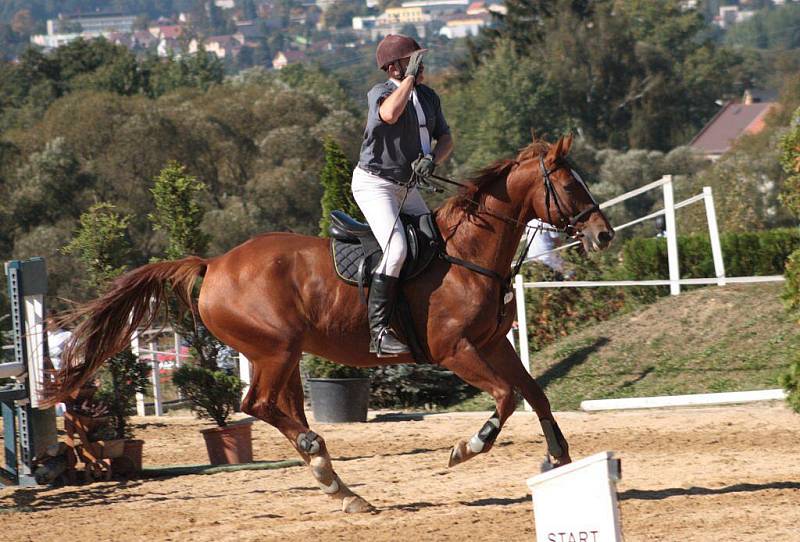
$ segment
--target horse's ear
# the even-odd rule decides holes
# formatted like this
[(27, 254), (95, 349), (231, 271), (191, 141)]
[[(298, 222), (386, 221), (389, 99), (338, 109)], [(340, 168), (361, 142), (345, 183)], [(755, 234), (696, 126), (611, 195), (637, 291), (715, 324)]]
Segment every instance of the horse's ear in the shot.
[(573, 141), (573, 134), (571, 133), (565, 138), (563, 138), (563, 143), (562, 154), (559, 155), (561, 156), (567, 156), (571, 148)]
[(556, 161), (559, 157), (563, 156), (562, 152), (563, 152), (564, 139), (562, 136), (555, 144), (551, 145), (549, 149), (546, 157), (551, 161)]

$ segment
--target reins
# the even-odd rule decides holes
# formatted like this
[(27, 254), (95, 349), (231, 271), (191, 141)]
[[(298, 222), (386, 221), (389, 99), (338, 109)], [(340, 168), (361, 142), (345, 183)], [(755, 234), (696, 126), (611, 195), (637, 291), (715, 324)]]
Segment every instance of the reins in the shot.
[[(581, 219), (599, 208), (597, 204), (583, 181), (578, 180), (592, 199), (593, 205), (571, 218), (564, 211), (549, 175), (559, 169), (547, 170), (543, 157), (540, 156), (540, 164), (545, 190), (545, 203), (548, 215), (548, 226), (544, 225), (540, 219), (538, 226), (532, 226), (513, 218), (500, 215), (489, 210), (481, 202), (469, 197), (463, 196), (468, 202), (474, 204), (478, 211), (498, 219), (515, 227), (523, 226), (526, 231), (531, 229), (535, 230), (533, 234), (529, 236), (525, 247), (518, 257), (509, 275), (505, 277), (495, 271), (451, 255), (447, 254), (445, 246), (439, 246), (439, 256), (446, 261), (466, 268), (472, 271), (494, 279), (504, 286), (504, 301), (507, 303), (513, 277), (518, 274), (524, 261), (527, 253), (536, 235), (543, 231), (551, 231), (566, 234), (571, 237), (577, 237), (578, 233), (575, 226)], [(406, 195), (410, 188), (416, 186), (424, 190), (436, 193), (443, 193), (445, 189), (431, 182), (431, 179), (466, 189), (471, 186), (442, 176), (432, 174), (425, 178), (413, 172), (410, 181), (407, 185)], [(553, 224), (553, 220), (550, 211), (550, 202), (551, 196), (563, 221), (568, 223), (565, 228), (556, 228)]]

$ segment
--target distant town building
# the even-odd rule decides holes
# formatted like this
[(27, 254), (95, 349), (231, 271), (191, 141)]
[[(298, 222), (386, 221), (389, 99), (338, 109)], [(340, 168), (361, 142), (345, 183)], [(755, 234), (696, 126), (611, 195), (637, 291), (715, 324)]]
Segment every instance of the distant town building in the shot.
[(132, 32), (136, 17), (132, 15), (125, 15), (117, 13), (105, 14), (100, 13), (95, 14), (72, 16), (60, 15), (56, 20), (47, 20), (47, 31), (49, 36), (60, 32), (62, 28), (79, 27), (78, 32), (86, 34), (94, 34), (98, 36), (105, 33), (118, 32), (127, 33)]
[(433, 19), (422, 7), (416, 6), (412, 7), (396, 7), (388, 8), (376, 18), (376, 24), (380, 26), (384, 25), (386, 26), (400, 24), (427, 22)]
[(714, 24), (724, 29), (744, 21), (750, 18), (756, 14), (756, 10), (743, 10), (737, 5), (732, 5), (730, 6), (720, 6), (719, 9), (718, 16), (715, 17)]
[(159, 39), (177, 40), (182, 34), (184, 29), (179, 25), (159, 25), (149, 27), (148, 30), (153, 36)]
[(352, 28), (355, 30), (369, 30), (375, 26), (377, 17), (375, 16), (356, 16), (352, 18)]
[(234, 9), (235, 7), (235, 0), (214, 0), (214, 3), (216, 7), (223, 9)]
[(183, 46), (178, 39), (166, 38), (161, 38), (158, 42), (156, 49), (158, 56), (163, 57), (174, 57), (179, 58), (183, 52)]
[(133, 33), (133, 37), (134, 47), (145, 49), (149, 49), (157, 45), (159, 40), (148, 31), (144, 30), (140, 30)]
[(458, 13), (464, 13), (470, 4), (470, 0), (409, 0), (401, 4), (401, 8), (421, 8), (428, 14), (432, 16), (444, 15)]
[(267, 21), (244, 20), (235, 22), (236, 30), (233, 35), (240, 34), (247, 39), (259, 39), (264, 37), (264, 31), (263, 33), (264, 26), (270, 27), (269, 26)]
[(768, 101), (759, 101), (750, 91), (746, 91), (743, 100), (739, 102), (728, 102), (720, 110), (690, 142), (690, 147), (703, 154), (707, 159), (716, 160), (729, 150), (734, 140), (745, 134), (757, 134), (765, 128), (765, 119), (770, 110), (778, 104)]
[(273, 59), (272, 64), (274, 69), (279, 70), (290, 64), (298, 63), (306, 60), (306, 56), (303, 52), (294, 50), (279, 51)]
[(80, 38), (87, 39), (92, 39), (103, 36), (108, 37), (113, 34), (132, 33), (136, 16), (113, 13), (98, 13), (94, 14), (75, 16), (59, 15), (58, 19), (51, 19), (46, 22), (47, 34), (32, 35), (30, 39), (31, 43), (49, 49), (56, 48)]
[[(235, 58), (240, 51), (243, 44), (243, 42), (238, 41), (234, 36), (228, 35), (222, 35), (220, 36), (213, 36), (204, 40), (204, 43), (206, 51), (214, 54), (221, 59), (228, 59)], [(190, 47), (190, 53), (192, 52)]]
[(448, 20), (443, 27), (439, 30), (439, 34), (450, 39), (463, 38), (470, 36), (477, 36), (481, 28), (488, 24), (489, 20), (487, 15), (476, 16), (452, 19)]

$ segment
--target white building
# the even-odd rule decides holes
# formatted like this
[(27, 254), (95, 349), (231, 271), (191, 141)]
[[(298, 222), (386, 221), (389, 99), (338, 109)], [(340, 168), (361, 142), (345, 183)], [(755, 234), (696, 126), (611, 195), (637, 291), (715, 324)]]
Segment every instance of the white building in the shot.
[(91, 14), (78, 16), (61, 16), (57, 19), (47, 20), (47, 34), (37, 35), (32, 35), (30, 39), (31, 43), (49, 49), (60, 47), (80, 38), (93, 39), (101, 36), (108, 37), (114, 34), (132, 33), (136, 16), (116, 14)]
[(375, 16), (354, 16), (352, 19), (352, 28), (355, 30), (367, 30), (372, 28), (375, 26), (377, 17)]
[(718, 15), (715, 19), (714, 23), (724, 29), (744, 21), (750, 18), (756, 14), (756, 11), (750, 10), (745, 11), (740, 10), (739, 6), (733, 5), (735, 6), (720, 6)]
[(132, 15), (112, 14), (88, 14), (90, 15), (70, 16), (60, 15), (58, 19), (52, 19), (47, 21), (47, 29), (48, 35), (53, 35), (61, 32), (61, 27), (66, 26), (80, 26), (80, 31), (76, 30), (72, 32), (79, 32), (85, 34), (94, 34), (98, 36), (105, 33), (116, 32), (127, 33), (132, 32), (136, 17)]
[(465, 12), (471, 0), (409, 0), (401, 4), (402, 8), (422, 8), (426, 13), (434, 16)]
[(464, 38), (470, 36), (477, 36), (481, 28), (489, 22), (487, 16), (473, 16), (449, 20), (439, 31), (439, 34), (449, 39)]

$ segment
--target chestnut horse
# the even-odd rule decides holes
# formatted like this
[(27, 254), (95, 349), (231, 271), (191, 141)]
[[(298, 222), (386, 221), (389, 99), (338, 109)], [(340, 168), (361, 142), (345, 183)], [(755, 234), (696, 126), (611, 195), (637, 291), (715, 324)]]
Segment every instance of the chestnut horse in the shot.
[[(132, 334), (142, 323), (152, 321), (154, 311), (171, 291), (193, 311), (192, 292), (198, 277), (203, 277), (197, 309), (204, 325), (223, 342), (245, 355), (252, 363), (252, 381), (241, 410), (276, 427), (288, 439), (306, 463), (325, 494), (340, 501), (344, 512), (359, 512), (373, 509), (365, 500), (351, 491), (335, 473), (324, 439), (310, 429), (305, 415), (299, 363), (303, 351), (313, 353), (346, 365), (362, 367), (414, 362), (409, 355), (386, 359), (370, 354), (366, 307), (359, 302), (358, 289), (336, 278), (329, 240), (289, 233), (271, 233), (257, 236), (221, 256), (208, 259), (193, 257), (145, 265), (118, 278), (104, 295), (78, 309), (81, 319), (61, 356), (62, 364), (47, 398), (52, 405), (80, 387), (106, 359), (128, 346)], [(403, 285), (420, 341), (431, 361), (454, 372), (465, 381), (491, 394), (497, 403), (495, 413), (472, 438), (457, 441), (450, 455), (450, 467), (490, 450), (502, 426), (515, 409), (515, 389), (534, 407), (556, 466), (571, 462), (567, 444), (554, 418), (544, 392), (526, 370), (506, 335), (513, 323), (513, 310), (502, 310), (511, 300), (504, 296), (508, 283), (437, 258), (424, 273)], [(460, 195), (452, 197), (434, 213), (449, 254), (509, 278), (511, 265), (527, 223), (537, 217), (581, 237), (586, 250), (600, 250), (609, 244), (614, 232), (583, 183), (570, 168), (565, 158), (573, 140), (570, 136), (552, 145), (536, 140), (512, 160), (503, 160), (484, 170)]]

